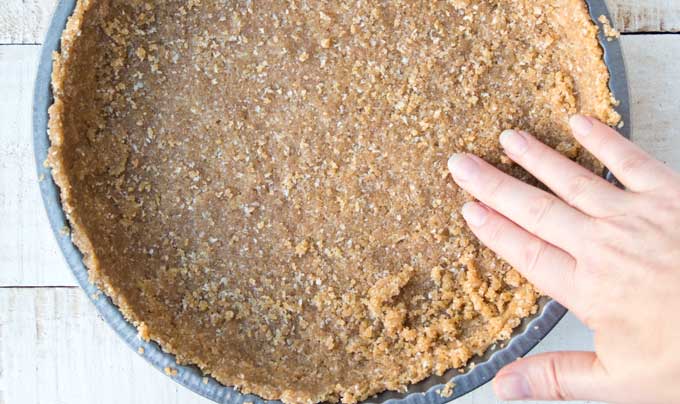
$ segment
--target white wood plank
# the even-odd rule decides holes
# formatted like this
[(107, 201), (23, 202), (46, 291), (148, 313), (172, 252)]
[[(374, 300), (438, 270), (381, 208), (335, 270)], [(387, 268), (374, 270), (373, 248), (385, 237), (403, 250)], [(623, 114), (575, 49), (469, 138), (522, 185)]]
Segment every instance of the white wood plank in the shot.
[[(143, 404), (154, 403), (177, 404), (208, 404), (209, 401), (180, 386), (145, 362), (139, 355), (130, 350), (99, 317), (80, 289), (47, 288), (0, 289), (0, 389), (0, 404), (37, 404), (58, 403), (83, 404), (96, 402), (100, 404)], [(536, 352), (564, 349), (592, 349), (591, 333), (569, 314), (539, 346)], [(497, 402), (489, 384), (458, 400), (457, 404), (485, 404)]]
[(94, 403), (111, 404), (126, 403), (133, 404), (164, 403), (169, 404), (210, 403), (208, 401), (179, 385), (149, 365), (136, 353), (129, 349), (99, 317), (80, 289), (74, 288), (31, 288), (13, 289), (0, 289), (0, 387), (0, 404), (33, 404), (64, 403), (77, 404)]
[(37, 184), (37, 176), (34, 163), (31, 132), (31, 99), (39, 46), (0, 46), (0, 216), (3, 222), (0, 228), (0, 286), (20, 286), (75, 285), (75, 281), (69, 272), (65, 270), (64, 260), (51, 233)]
[(5, 44), (14, 44), (39, 43), (42, 41), (51, 16), (58, 0), (2, 0), (0, 3), (0, 43)]
[(676, 170), (680, 172), (680, 102), (678, 98), (680, 91), (680, 42), (680, 35), (659, 35), (626, 36), (621, 39), (627, 67), (631, 94), (633, 127), (633, 140), (659, 159), (666, 162)]
[[(606, 0), (612, 14), (614, 27), (623, 32), (675, 32), (680, 31), (680, 3), (676, 0)], [(16, 44), (39, 43), (43, 40), (50, 18), (58, 0), (1, 0), (0, 5), (0, 44)]]
[(623, 32), (676, 32), (680, 31), (680, 1), (674, 0), (607, 0), (612, 16), (614, 27)]

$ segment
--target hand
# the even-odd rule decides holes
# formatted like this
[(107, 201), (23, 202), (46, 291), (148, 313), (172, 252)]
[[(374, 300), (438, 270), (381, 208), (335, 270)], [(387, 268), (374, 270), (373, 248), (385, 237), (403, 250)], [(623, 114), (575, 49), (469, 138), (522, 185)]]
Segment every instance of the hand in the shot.
[(626, 403), (680, 403), (680, 176), (605, 125), (593, 119), (578, 115), (569, 120), (576, 140), (605, 164), (628, 190), (621, 190), (523, 132), (505, 131), (499, 139), (507, 155), (553, 191), (555, 195), (540, 190), (503, 173), (476, 156), (460, 154), (450, 158), (449, 168), (456, 183), (482, 202), (466, 203), (462, 211), (467, 223), (480, 240), (510, 263), (540, 290), (563, 304), (594, 331), (595, 352), (561, 352), (541, 354), (516, 361), (501, 370), (494, 381), (494, 389), (501, 399), (572, 400), (579, 399)]

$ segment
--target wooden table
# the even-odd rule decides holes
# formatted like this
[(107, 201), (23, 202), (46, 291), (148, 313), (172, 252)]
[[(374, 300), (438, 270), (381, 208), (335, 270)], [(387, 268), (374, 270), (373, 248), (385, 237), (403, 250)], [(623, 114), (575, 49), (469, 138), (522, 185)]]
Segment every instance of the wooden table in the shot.
[[(31, 97), (40, 44), (57, 0), (0, 0), (0, 216), (4, 222), (0, 228), (0, 404), (165, 403), (209, 403), (154, 369), (129, 349), (99, 317), (75, 282), (53, 238), (40, 197), (34, 166), (31, 136)], [(621, 40), (627, 64), (632, 98), (633, 137), (636, 142), (675, 168), (680, 170), (680, 132), (673, 125), (680, 116), (680, 34), (671, 34), (680, 31), (680, 0), (609, 0), (615, 27), (624, 33)], [(572, 316), (567, 316), (534, 352), (564, 349), (592, 349), (591, 333)], [(496, 403), (489, 385), (459, 399), (458, 403)]]

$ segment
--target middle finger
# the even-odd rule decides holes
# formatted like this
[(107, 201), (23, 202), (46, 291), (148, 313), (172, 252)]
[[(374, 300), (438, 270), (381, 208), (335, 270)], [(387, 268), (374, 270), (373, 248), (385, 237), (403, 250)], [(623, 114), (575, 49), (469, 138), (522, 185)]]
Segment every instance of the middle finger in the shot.
[(560, 200), (555, 196), (523, 182), (502, 172), (478, 157), (470, 154), (456, 154), (449, 161), (449, 168), (456, 183), (482, 202), (491, 207), (531, 233), (569, 252), (573, 252), (579, 249), (590, 222), (588, 217)]

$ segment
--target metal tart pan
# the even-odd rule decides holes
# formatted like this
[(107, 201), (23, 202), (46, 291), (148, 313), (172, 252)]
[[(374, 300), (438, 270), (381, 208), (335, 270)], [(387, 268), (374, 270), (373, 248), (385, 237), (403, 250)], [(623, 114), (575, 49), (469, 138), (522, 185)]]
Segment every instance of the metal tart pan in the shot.
[[(66, 260), (77, 280), (102, 317), (125, 342), (161, 372), (167, 367), (178, 370), (173, 380), (199, 394), (218, 403), (239, 404), (246, 402), (257, 404), (281, 402), (263, 400), (255, 395), (243, 394), (231, 387), (225, 386), (203, 373), (195, 366), (185, 366), (177, 364), (174, 355), (164, 352), (157, 343), (139, 340), (136, 328), (128, 322), (111, 300), (90, 281), (80, 253), (64, 230), (69, 226), (61, 205), (58, 188), (53, 181), (49, 169), (44, 166), (50, 142), (47, 135), (48, 109), (53, 101), (51, 89), (52, 53), (60, 49), (60, 39), (68, 18), (75, 7), (76, 0), (61, 0), (56, 7), (40, 54), (38, 71), (34, 91), (32, 116), (34, 153), (40, 188), (45, 208), (54, 234)], [(388, 391), (366, 400), (365, 403), (386, 404), (442, 404), (464, 395), (491, 380), (502, 367), (525, 355), (544, 338), (566, 313), (566, 309), (555, 301), (545, 297), (539, 300), (538, 314), (525, 319), (505, 344), (497, 344), (483, 355), (472, 358), (470, 366), (462, 370), (451, 369), (442, 376), (432, 376), (417, 384), (412, 385), (404, 392)], [(610, 89), (620, 103), (617, 108), (625, 123), (620, 132), (628, 138), (631, 132), (629, 94), (625, 66), (621, 48), (618, 40), (608, 41), (600, 30), (599, 38), (610, 73)], [(594, 22), (601, 14), (611, 18), (604, 0), (586, 0)], [(440, 393), (448, 381), (456, 384), (453, 393), (447, 397)], [(616, 179), (607, 172), (606, 177), (616, 184)]]

